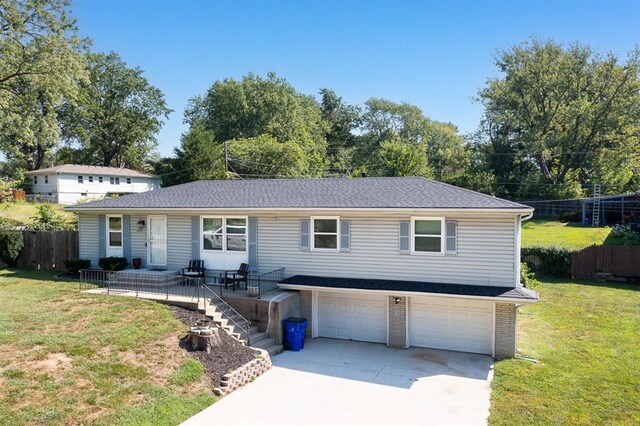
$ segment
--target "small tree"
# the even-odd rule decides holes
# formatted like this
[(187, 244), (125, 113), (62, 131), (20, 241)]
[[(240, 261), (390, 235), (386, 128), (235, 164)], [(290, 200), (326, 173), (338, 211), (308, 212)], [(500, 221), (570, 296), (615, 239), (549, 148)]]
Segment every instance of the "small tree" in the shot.
[(38, 211), (35, 216), (31, 217), (32, 223), (29, 229), (36, 231), (55, 231), (68, 230), (73, 228), (73, 224), (68, 221), (62, 216), (54, 211), (50, 206), (45, 204), (38, 207)]
[(24, 240), (22, 232), (18, 231), (0, 231), (0, 261), (1, 261), (11, 267), (17, 266), (17, 260), (24, 246)]

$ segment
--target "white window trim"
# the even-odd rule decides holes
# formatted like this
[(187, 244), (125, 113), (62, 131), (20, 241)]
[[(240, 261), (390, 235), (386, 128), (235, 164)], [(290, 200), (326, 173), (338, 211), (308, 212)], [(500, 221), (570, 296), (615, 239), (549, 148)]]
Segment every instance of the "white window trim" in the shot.
[[(445, 217), (411, 217), (410, 239), (411, 255), (430, 256), (441, 256), (445, 255), (446, 236), (445, 221)], [(435, 252), (415, 251), (415, 221), (419, 221), (421, 220), (438, 221), (438, 219), (441, 223), (440, 230), (441, 228), (440, 238), (441, 242), (440, 245), (441, 249), (440, 252)], [(437, 238), (435, 235), (429, 238)], [(428, 236), (424, 236), (428, 238)]]
[[(123, 249), (124, 247), (123, 234), (123, 215), (106, 215), (106, 238), (107, 248), (110, 249)], [(109, 221), (111, 217), (116, 218), (120, 218), (120, 222), (121, 226), (120, 228), (121, 238), (121, 245), (119, 246), (111, 246), (110, 241), (110, 232), (119, 232), (110, 230)]]
[[(248, 216), (231, 216), (209, 215), (200, 216), (200, 236), (201, 254), (222, 253), (248, 253), (249, 239), (249, 229)], [(227, 250), (227, 219), (245, 219), (245, 234), (246, 242), (244, 251), (232, 250)], [(204, 226), (204, 219), (222, 219), (222, 250), (207, 250), (204, 248), (203, 237), (205, 235)], [(242, 235), (240, 234), (232, 234), (235, 235)]]
[[(340, 252), (340, 216), (312, 216), (310, 222), (310, 251), (323, 252)], [(336, 220), (336, 249), (318, 248), (315, 247), (315, 235), (316, 235), (314, 223), (316, 219), (321, 220)], [(317, 235), (334, 235), (334, 233), (321, 232)]]
[[(148, 265), (157, 266), (167, 266), (168, 258), (168, 224), (167, 215), (148, 215), (146, 221), (147, 227), (147, 253)], [(150, 226), (150, 218), (160, 219), (164, 219), (165, 229), (164, 233), (165, 239), (165, 245), (164, 249), (165, 259), (165, 263), (161, 264), (151, 263), (151, 244), (149, 244), (150, 240), (151, 227)]]
[[(450, 219), (445, 221), (445, 228), (444, 232), (445, 236), (445, 254), (448, 255), (457, 255), (458, 253), (458, 241), (459, 225), (458, 221), (453, 219)], [(453, 237), (455, 241), (455, 250), (447, 250), (447, 245), (449, 236), (448, 236), (446, 228), (446, 223), (449, 222), (455, 223), (455, 228), (456, 232), (454, 237)]]

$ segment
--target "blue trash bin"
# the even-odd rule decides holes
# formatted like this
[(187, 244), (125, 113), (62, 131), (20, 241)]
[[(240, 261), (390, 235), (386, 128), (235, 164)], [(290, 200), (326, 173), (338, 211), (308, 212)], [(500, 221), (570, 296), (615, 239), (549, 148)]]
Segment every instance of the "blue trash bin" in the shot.
[(306, 332), (307, 320), (303, 318), (291, 317), (283, 320), (285, 335), (285, 349), (293, 351), (299, 351), (304, 348), (304, 343)]

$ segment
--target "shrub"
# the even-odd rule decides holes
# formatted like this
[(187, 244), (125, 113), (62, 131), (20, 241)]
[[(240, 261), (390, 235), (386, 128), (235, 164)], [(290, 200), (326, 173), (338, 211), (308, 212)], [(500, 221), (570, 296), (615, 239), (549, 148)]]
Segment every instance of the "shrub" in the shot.
[(63, 261), (69, 273), (74, 275), (78, 275), (81, 269), (87, 269), (90, 267), (91, 261), (90, 259), (71, 259)]
[(58, 231), (75, 229), (75, 225), (71, 222), (67, 221), (63, 216), (55, 212), (50, 206), (45, 204), (38, 207), (38, 211), (35, 216), (31, 217), (32, 223), (29, 228), (35, 231)]
[(0, 231), (0, 261), (6, 264), (10, 267), (15, 267), (17, 264), (17, 260), (24, 246), (24, 239), (21, 231)]
[(523, 286), (527, 288), (531, 288), (535, 286), (538, 282), (534, 273), (527, 263), (522, 262), (520, 265), (520, 281)]
[(18, 220), (11, 218), (4, 217), (0, 217), (0, 230), (17, 230), (21, 229), (25, 227), (24, 223)]
[(581, 222), (582, 217), (581, 212), (582, 211), (576, 211), (572, 212), (563, 212), (563, 213), (559, 215), (559, 220), (562, 222), (566, 222), (577, 223)]
[(614, 226), (611, 231), (611, 236), (619, 239), (619, 244), (625, 246), (640, 246), (640, 234), (634, 229), (635, 227), (631, 225), (623, 225), (619, 224)]
[(123, 257), (117, 257), (113, 256), (111, 257), (100, 258), (98, 263), (100, 267), (104, 270), (114, 271), (118, 271), (123, 269), (127, 267), (128, 263), (127, 259)]
[(564, 247), (546, 246), (534, 246), (532, 247), (523, 248), (521, 254), (524, 261), (535, 271), (547, 275), (557, 277), (568, 277), (571, 273), (571, 254), (573, 250)]

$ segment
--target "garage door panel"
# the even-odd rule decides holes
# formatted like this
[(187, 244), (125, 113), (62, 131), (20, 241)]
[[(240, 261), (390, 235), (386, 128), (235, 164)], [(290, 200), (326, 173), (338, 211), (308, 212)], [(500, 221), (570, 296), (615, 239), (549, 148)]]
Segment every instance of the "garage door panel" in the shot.
[(318, 298), (318, 336), (342, 339), (385, 343), (387, 331), (387, 312), (386, 297), (379, 295), (370, 295), (357, 293), (327, 292), (320, 292)]
[(493, 307), (492, 302), (467, 299), (438, 297), (411, 298), (409, 315), (410, 331), (410, 342), (412, 346), (490, 354), (493, 329)]

